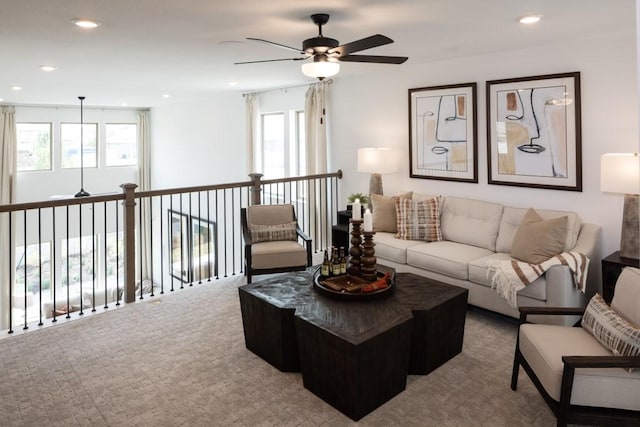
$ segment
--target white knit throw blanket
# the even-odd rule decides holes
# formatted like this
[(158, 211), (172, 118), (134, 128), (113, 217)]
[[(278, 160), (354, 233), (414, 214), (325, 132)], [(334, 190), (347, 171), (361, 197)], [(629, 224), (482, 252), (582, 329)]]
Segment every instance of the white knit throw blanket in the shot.
[(567, 265), (573, 274), (574, 282), (579, 291), (584, 294), (589, 263), (589, 259), (583, 254), (576, 252), (564, 252), (547, 260), (540, 264), (532, 264), (511, 259), (507, 260), (491, 260), (487, 262), (488, 270), (487, 275), (491, 278), (492, 284), (492, 288), (496, 289), (497, 293), (507, 301), (511, 307), (517, 308), (517, 293), (541, 276), (551, 267), (557, 265)]

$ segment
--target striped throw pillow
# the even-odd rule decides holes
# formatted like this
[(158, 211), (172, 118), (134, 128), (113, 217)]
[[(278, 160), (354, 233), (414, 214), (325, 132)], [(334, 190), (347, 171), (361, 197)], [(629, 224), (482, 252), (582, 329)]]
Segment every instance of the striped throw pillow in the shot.
[(273, 225), (250, 225), (250, 228), (252, 243), (256, 243), (268, 241), (277, 241), (290, 240), (294, 241), (297, 240), (297, 235), (296, 230), (297, 224), (296, 220), (288, 223)]
[(424, 200), (415, 200), (400, 198), (395, 199), (395, 203), (397, 222), (397, 233), (394, 237), (405, 240), (424, 240), (429, 242), (443, 240), (442, 233), (440, 226), (440, 206), (441, 204), (439, 196)]
[(604, 346), (618, 356), (636, 356), (640, 355), (640, 328), (618, 315), (614, 310), (610, 308), (599, 294), (595, 294), (590, 301), (585, 311), (582, 321), (582, 327), (589, 332)]

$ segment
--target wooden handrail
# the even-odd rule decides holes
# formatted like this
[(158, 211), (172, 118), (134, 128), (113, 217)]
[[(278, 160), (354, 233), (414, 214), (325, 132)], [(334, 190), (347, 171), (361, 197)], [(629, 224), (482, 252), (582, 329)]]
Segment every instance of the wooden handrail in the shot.
[(113, 194), (83, 197), (71, 197), (63, 199), (55, 199), (43, 201), (22, 203), (14, 204), (0, 205), (0, 213), (35, 209), (65, 206), (103, 202), (121, 200), (125, 198), (123, 193), (113, 193)]

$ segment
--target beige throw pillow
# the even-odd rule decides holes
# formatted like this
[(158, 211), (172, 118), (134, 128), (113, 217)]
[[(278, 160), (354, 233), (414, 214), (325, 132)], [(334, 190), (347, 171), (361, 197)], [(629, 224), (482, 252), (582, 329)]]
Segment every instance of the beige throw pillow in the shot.
[(396, 198), (395, 202), (397, 221), (397, 233), (395, 237), (404, 240), (424, 240), (428, 242), (442, 240), (442, 234), (440, 226), (440, 197), (435, 197), (428, 200), (418, 201), (400, 198)]
[(373, 226), (375, 232), (397, 232), (397, 221), (395, 203), (395, 198), (402, 198), (411, 199), (412, 195), (412, 192), (408, 192), (402, 193), (392, 197), (375, 194), (371, 194), (370, 197), (372, 206)]
[(297, 240), (297, 221), (293, 221), (288, 223), (272, 225), (249, 225), (252, 243), (256, 243), (270, 241), (280, 241), (289, 240), (293, 241)]
[(604, 346), (618, 356), (640, 356), (640, 328), (618, 315), (614, 310), (610, 308), (599, 294), (595, 294), (590, 301), (586, 309), (581, 323), (582, 327), (590, 333)]
[(533, 264), (539, 264), (558, 254), (562, 253), (566, 239), (567, 234), (568, 220), (567, 216), (560, 217), (547, 220), (543, 220), (534, 209), (529, 209), (523, 219), (515, 234), (511, 250), (511, 256), (516, 259)]

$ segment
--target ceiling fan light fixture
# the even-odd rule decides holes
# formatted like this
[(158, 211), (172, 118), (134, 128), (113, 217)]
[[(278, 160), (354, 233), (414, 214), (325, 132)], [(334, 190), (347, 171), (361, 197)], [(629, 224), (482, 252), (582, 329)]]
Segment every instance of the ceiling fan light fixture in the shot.
[(340, 69), (340, 64), (337, 62), (330, 62), (326, 60), (326, 57), (322, 58), (325, 60), (318, 60), (319, 56), (316, 56), (313, 62), (309, 62), (305, 63), (301, 66), (303, 74), (310, 77), (318, 78), (319, 80), (336, 75)]

